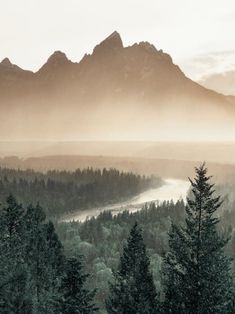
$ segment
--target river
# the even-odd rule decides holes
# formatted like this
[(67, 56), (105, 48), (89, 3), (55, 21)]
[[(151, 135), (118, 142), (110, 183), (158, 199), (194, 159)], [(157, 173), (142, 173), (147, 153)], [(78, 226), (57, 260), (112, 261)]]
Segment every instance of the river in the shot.
[(150, 189), (127, 201), (118, 203), (111, 205), (100, 207), (95, 208), (87, 210), (76, 212), (62, 220), (65, 221), (71, 221), (73, 220), (82, 222), (89, 218), (98, 216), (100, 212), (107, 210), (111, 210), (114, 215), (125, 210), (129, 210), (130, 212), (134, 212), (141, 209), (145, 203), (156, 202), (160, 203), (166, 200), (172, 200), (175, 202), (180, 199), (186, 199), (187, 193), (189, 189), (190, 185), (189, 181), (174, 179), (164, 179), (165, 183), (162, 187)]

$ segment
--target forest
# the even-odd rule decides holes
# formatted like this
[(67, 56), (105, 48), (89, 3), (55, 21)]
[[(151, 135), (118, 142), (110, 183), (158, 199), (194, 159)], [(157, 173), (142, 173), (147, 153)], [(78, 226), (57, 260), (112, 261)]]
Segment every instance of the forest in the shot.
[(45, 173), (37, 172), (30, 170), (19, 170), (4, 168), (0, 168), (0, 203), (11, 193), (23, 204), (27, 204), (40, 202), (41, 206), (43, 207), (47, 217), (59, 217), (66, 214), (71, 213), (76, 210), (82, 210), (98, 206), (102, 206), (126, 200), (152, 187), (157, 187), (161, 185), (162, 181), (159, 177), (153, 176), (148, 177), (142, 176), (128, 172), (121, 172), (115, 169), (111, 169), (95, 170), (91, 168), (87, 168), (82, 170), (78, 169), (74, 172), (51, 170)]
[(235, 313), (235, 293), (234, 278), (235, 264), (232, 260), (235, 256), (235, 213), (232, 199), (219, 193), (226, 191), (223, 186), (216, 187), (212, 184), (206, 169), (204, 165), (196, 169), (195, 179), (191, 181), (191, 189), (187, 202), (180, 201), (145, 205), (140, 211), (133, 213), (126, 211), (113, 216), (111, 212), (103, 212), (96, 218), (92, 218), (82, 223), (73, 221), (68, 223), (47, 219), (43, 206), (39, 205), (21, 205), (15, 196), (9, 195), (1, 205), (0, 218), (0, 312), (5, 314), (22, 313), (28, 314), (55, 313), (121, 313), (126, 314), (137, 313), (141, 314), (166, 313), (186, 314), (227, 313)]

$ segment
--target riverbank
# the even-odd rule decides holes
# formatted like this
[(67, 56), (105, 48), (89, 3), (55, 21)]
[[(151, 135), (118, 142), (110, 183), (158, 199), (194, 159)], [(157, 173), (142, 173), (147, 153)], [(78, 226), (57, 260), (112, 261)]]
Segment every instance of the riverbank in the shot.
[(129, 210), (130, 212), (134, 212), (140, 210), (144, 204), (152, 202), (160, 203), (164, 201), (168, 201), (173, 200), (171, 201), (175, 202), (180, 199), (186, 200), (187, 195), (190, 185), (190, 181), (169, 178), (164, 180), (165, 184), (160, 187), (150, 189), (127, 201), (114, 204), (102, 207), (98, 207), (91, 209), (82, 211), (78, 211), (66, 217), (61, 221), (66, 222), (73, 221), (79, 221), (83, 222), (87, 219), (93, 217), (97, 217), (101, 212), (106, 211), (111, 211), (114, 215), (125, 210)]

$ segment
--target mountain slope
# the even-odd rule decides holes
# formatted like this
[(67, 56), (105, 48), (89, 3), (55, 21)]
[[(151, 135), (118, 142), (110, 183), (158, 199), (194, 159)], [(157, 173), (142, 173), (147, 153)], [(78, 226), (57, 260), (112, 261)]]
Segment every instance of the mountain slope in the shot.
[[(234, 109), (235, 103), (234, 98), (225, 96), (207, 89), (187, 78), (178, 66), (174, 64), (170, 56), (147, 42), (141, 42), (128, 47), (124, 47), (120, 35), (116, 31), (95, 47), (91, 55), (85, 55), (79, 63), (75, 63), (69, 60), (63, 52), (56, 51), (36, 73), (29, 72), (12, 65), (6, 60), (0, 64), (0, 106), (7, 119), (0, 128), (2, 139), (16, 139), (16, 135), (24, 139), (38, 138), (75, 139), (87, 138), (98, 139), (120, 139), (149, 138), (153, 139), (168, 138), (172, 139), (171, 133), (174, 132), (178, 139), (186, 133), (192, 132), (196, 139), (198, 128), (200, 133), (211, 124), (213, 126), (218, 122), (232, 127), (235, 116)], [(9, 133), (5, 132), (9, 121), (16, 127)], [(21, 122), (26, 116), (27, 121), (26, 125)], [(232, 134), (229, 126), (227, 133)]]
[(231, 71), (229, 71), (222, 73), (216, 73), (209, 76), (204, 77), (199, 83), (207, 88), (209, 88), (219, 92), (223, 93), (227, 95), (234, 95), (235, 97), (235, 70)]

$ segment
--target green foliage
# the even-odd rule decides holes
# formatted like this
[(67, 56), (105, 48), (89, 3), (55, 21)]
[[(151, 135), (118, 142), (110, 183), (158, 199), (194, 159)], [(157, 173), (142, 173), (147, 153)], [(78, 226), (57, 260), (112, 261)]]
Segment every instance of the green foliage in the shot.
[[(30, 205), (25, 209), (21, 206), (11, 194), (7, 199), (6, 204), (0, 211), (0, 306), (0, 313), (7, 314), (57, 314), (60, 302), (66, 292), (62, 289), (61, 281), (64, 282), (65, 274), (67, 274), (67, 264), (62, 245), (57, 236), (53, 223), (46, 221), (46, 217), (40, 205), (34, 206)], [(81, 277), (77, 278), (80, 291), (86, 293), (87, 300), (79, 299), (82, 295), (78, 295), (77, 299), (70, 302), (83, 302), (84, 306), (81, 313), (94, 313), (90, 311), (85, 312), (85, 304), (88, 309), (93, 309), (92, 304), (93, 294), (84, 289), (83, 285), (87, 276), (82, 274), (81, 266), (79, 266), (75, 273)], [(76, 265), (80, 265), (77, 259)]]
[(110, 294), (107, 300), (106, 305), (108, 313), (120, 313), (127, 314), (131, 313), (148, 314), (157, 313), (159, 308), (156, 289), (154, 283), (152, 275), (149, 268), (150, 266), (150, 261), (146, 253), (146, 248), (142, 236), (141, 231), (136, 222), (131, 230), (127, 241), (127, 245), (124, 246), (123, 253), (120, 259), (120, 263), (118, 269), (114, 274), (114, 283), (111, 284), (110, 289)]
[(129, 173), (124, 173), (114, 169), (107, 170), (105, 168), (101, 171), (90, 168), (82, 170), (78, 169), (74, 172), (62, 171), (49, 171), (45, 174), (28, 170), (23, 171), (19, 170), (0, 168), (0, 201), (3, 202), (10, 193), (14, 193), (17, 199), (23, 203), (24, 205), (40, 201), (48, 217), (56, 217), (73, 212), (75, 210), (82, 210), (98, 206), (102, 206), (128, 199), (153, 186), (157, 186), (161, 185), (161, 179), (156, 177), (146, 177)]
[(221, 205), (220, 197), (213, 197), (213, 185), (209, 183), (210, 177), (206, 176), (207, 170), (203, 164), (202, 166), (196, 169), (196, 177), (194, 181), (191, 181), (193, 198), (189, 199), (186, 208), (186, 212), (185, 227), (180, 227), (173, 224), (169, 234), (169, 251), (164, 260), (163, 274), (165, 282), (165, 300), (164, 305), (165, 313), (198, 313), (202, 314), (215, 313), (233, 313), (232, 304), (234, 295), (233, 292), (233, 284), (230, 269), (230, 260), (224, 255), (224, 248), (229, 239), (220, 236), (216, 228), (219, 220), (214, 214)]
[(104, 306), (106, 300), (109, 292), (109, 284), (113, 279), (112, 270), (117, 270), (120, 258), (120, 254), (128, 236), (133, 224), (137, 221), (142, 230), (144, 241), (146, 243), (148, 255), (150, 256), (150, 268), (154, 278), (155, 285), (160, 289), (160, 280), (161, 260), (163, 255), (168, 249), (168, 236), (167, 232), (170, 227), (171, 220), (178, 224), (183, 220), (184, 214), (184, 201), (179, 201), (175, 204), (172, 202), (164, 202), (157, 206), (154, 203), (146, 206), (140, 211), (133, 213), (125, 211), (114, 216), (109, 212), (102, 212), (96, 219), (92, 218), (82, 223), (77, 222), (61, 223), (55, 227), (63, 244), (67, 256), (78, 256), (81, 254), (85, 257), (86, 263), (86, 270), (92, 275), (87, 279), (90, 289), (98, 288), (95, 299), (102, 313), (106, 313)]
[(96, 313), (98, 310), (93, 301), (94, 296), (96, 291), (89, 292), (84, 286), (86, 282), (88, 275), (82, 273), (82, 268), (80, 260), (77, 258), (69, 258), (66, 263), (65, 268), (65, 272), (61, 284), (60, 289), (62, 296), (60, 300), (60, 309), (61, 313), (66, 314), (89, 314)]
[(14, 197), (11, 194), (7, 199), (6, 203), (1, 212), (0, 246), (0, 267), (1, 270), (0, 275), (0, 305), (1, 313), (21, 313), (24, 311), (29, 314), (32, 307), (32, 305), (28, 297), (30, 287), (27, 280), (29, 277), (28, 267), (24, 260), (25, 252), (25, 244), (22, 240), (24, 236), (25, 227), (24, 222), (24, 211), (21, 205), (17, 203)]
[[(196, 179), (192, 184), (192, 196), (188, 201), (186, 209), (183, 201), (147, 205), (140, 211), (133, 213), (125, 211), (114, 216), (109, 212), (103, 212), (96, 218), (92, 218), (84, 222), (56, 223), (47, 220), (44, 211), (40, 205), (26, 207), (19, 204), (13, 196), (8, 197), (7, 201), (0, 209), (0, 314), (36, 314), (93, 313), (97, 311), (94, 301), (98, 304), (100, 313), (106, 313), (104, 301), (108, 299), (107, 306), (109, 313), (158, 313), (159, 309), (166, 313), (195, 313), (199, 314), (210, 313), (234, 313), (234, 289), (230, 269), (231, 264), (228, 256), (235, 256), (235, 216), (232, 203), (226, 198), (221, 210), (219, 197), (214, 196), (213, 186), (209, 182), (205, 167), (200, 167), (197, 171)], [(60, 215), (68, 210), (64, 203), (83, 204), (85, 209), (91, 205), (118, 200), (123, 197), (132, 195), (152, 184), (151, 179), (120, 173), (114, 170), (96, 171), (89, 169), (83, 171), (67, 172), (51, 171), (45, 174), (29, 171), (19, 171), (7, 169), (0, 169), (0, 200), (11, 190), (18, 196), (23, 203), (42, 199), (47, 208), (46, 212)], [(165, 302), (159, 305), (156, 289)], [(231, 233), (231, 240), (225, 248), (229, 238), (221, 235)], [(220, 214), (222, 224), (218, 224), (218, 213)], [(81, 255), (84, 255), (85, 263), (81, 263)], [(179, 226), (185, 221), (184, 227)]]
[(30, 270), (30, 273), (33, 279), (31, 290), (34, 296), (34, 308), (36, 313), (54, 313), (54, 302), (56, 301), (58, 286), (58, 277), (60, 274), (60, 270), (63, 269), (63, 258), (64, 260), (62, 245), (55, 234), (53, 225), (50, 221), (48, 224), (45, 220), (46, 217), (41, 207), (38, 205), (35, 207), (29, 205), (25, 214), (26, 232), (26, 254), (25, 259)]

